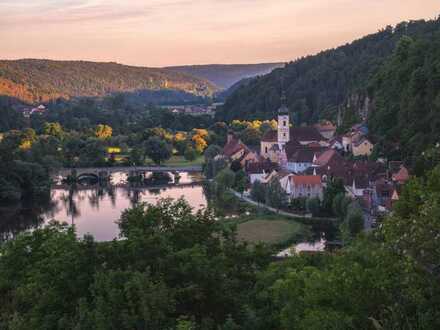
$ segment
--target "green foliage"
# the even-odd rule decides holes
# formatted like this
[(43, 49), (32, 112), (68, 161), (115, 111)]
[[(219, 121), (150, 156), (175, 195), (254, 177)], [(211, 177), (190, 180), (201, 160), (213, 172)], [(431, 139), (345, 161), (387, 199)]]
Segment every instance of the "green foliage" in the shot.
[(282, 188), (280, 184), (279, 180), (275, 179), (272, 179), (267, 186), (266, 191), (266, 204), (278, 210), (286, 206), (287, 204), (287, 199), (285, 191)]
[(186, 148), (184, 155), (185, 160), (192, 161), (193, 161), (197, 158), (198, 154), (196, 150), (192, 147), (190, 146)]
[(153, 160), (156, 164), (160, 164), (164, 161), (168, 160), (171, 156), (171, 147), (163, 140), (158, 137), (154, 136), (149, 138), (146, 142), (145, 147), (145, 152), (148, 157)]
[(139, 205), (123, 213), (119, 222), (122, 239), (103, 243), (96, 243), (89, 237), (78, 240), (73, 229), (55, 223), (48, 227), (25, 233), (0, 248), (0, 329), (195, 329), (201, 327), (208, 329), (216, 329), (224, 326), (228, 329), (242, 319), (242, 306), (247, 301), (258, 271), (267, 265), (269, 252), (260, 248), (253, 251), (237, 241), (234, 232), (221, 226), (210, 211), (202, 211), (195, 214), (185, 201), (162, 200), (156, 205)]
[(319, 198), (308, 198), (306, 202), (306, 208), (308, 212), (315, 216), (319, 215), (321, 208), (321, 202)]
[(245, 171), (244, 170), (240, 170), (235, 174), (234, 183), (234, 189), (239, 192), (242, 193), (245, 191), (248, 185), (248, 177)]
[[(336, 120), (339, 109), (349, 109), (350, 117), (362, 111), (368, 94), (367, 89), (372, 78), (392, 54), (399, 40), (404, 36), (415, 38), (427, 39), (428, 43), (439, 39), (436, 34), (440, 29), (440, 19), (429, 21), (421, 20), (401, 23), (394, 27), (389, 26), (375, 33), (338, 48), (325, 51), (313, 56), (308, 56), (289, 63), (283, 68), (277, 69), (267, 75), (255, 78), (239, 86), (227, 99), (225, 104), (217, 114), (217, 118), (223, 120), (260, 118), (265, 119), (270, 119), (274, 117), (274, 112), (280, 107), (280, 82), (282, 77), (287, 98), (287, 104), (292, 112), (293, 123), (313, 123), (323, 118)], [(411, 79), (411, 72), (402, 80), (406, 85)], [(424, 71), (430, 76), (436, 73), (428, 71), (431, 66), (429, 64)], [(416, 65), (423, 65), (425, 59), (419, 58)], [(385, 125), (390, 125), (396, 118), (387, 119)], [(430, 54), (432, 59), (438, 58), (435, 52)], [(394, 90), (395, 83), (388, 86)], [(431, 52), (428, 48), (423, 52)], [(414, 62), (412, 57), (408, 62)], [(351, 121), (348, 117), (346, 123)], [(391, 93), (390, 98), (395, 98)], [(402, 66), (402, 72), (406, 69)], [(389, 80), (383, 83), (389, 84)]]
[(52, 136), (59, 138), (62, 138), (64, 133), (63, 130), (63, 129), (59, 122), (58, 124), (57, 122), (53, 123), (46, 122), (44, 125), (43, 130), (44, 134)]
[(223, 192), (224, 192), (230, 188), (232, 188), (235, 182), (235, 173), (231, 170), (227, 168), (226, 168), (222, 170), (215, 176), (215, 180), (217, 187), (218, 191)]
[(330, 178), (327, 183), (326, 187), (324, 190), (324, 194), (322, 204), (322, 211), (328, 215), (333, 215), (333, 211), (334, 209), (333, 207), (334, 199), (342, 194), (345, 195), (345, 188), (342, 179), (338, 178)]
[(357, 202), (352, 202), (348, 207), (346, 213), (346, 220), (351, 236), (355, 236), (361, 232), (364, 228), (364, 221), (363, 212), (361, 208)]
[(266, 200), (266, 186), (258, 180), (257, 180), (252, 184), (251, 188), (250, 195), (253, 200), (260, 203), (264, 203)]
[(381, 154), (389, 154), (391, 158), (408, 159), (415, 166), (425, 150), (440, 142), (438, 134), (440, 127), (440, 96), (439, 92), (440, 84), (440, 52), (439, 31), (435, 31), (428, 38), (417, 38), (403, 37), (398, 44), (392, 57), (383, 65), (370, 85), (370, 92), (375, 100), (376, 108), (369, 118), (369, 127), (379, 142), (378, 146)]

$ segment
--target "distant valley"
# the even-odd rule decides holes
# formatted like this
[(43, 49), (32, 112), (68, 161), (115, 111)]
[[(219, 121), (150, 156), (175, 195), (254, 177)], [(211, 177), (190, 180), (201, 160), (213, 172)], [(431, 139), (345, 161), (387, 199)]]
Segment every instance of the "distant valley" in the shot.
[(177, 66), (163, 68), (178, 72), (188, 74), (192, 76), (207, 80), (214, 84), (221, 89), (228, 89), (238, 82), (243, 79), (267, 74), (277, 68), (284, 67), (285, 63), (263, 63), (259, 64), (239, 64), (223, 65), (219, 64), (207, 65)]

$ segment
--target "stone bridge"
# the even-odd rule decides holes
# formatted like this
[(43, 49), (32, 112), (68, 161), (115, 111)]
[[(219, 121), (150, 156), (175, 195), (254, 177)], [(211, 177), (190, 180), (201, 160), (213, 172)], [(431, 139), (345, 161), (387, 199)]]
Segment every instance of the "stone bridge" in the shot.
[(113, 173), (120, 172), (135, 172), (139, 173), (146, 172), (170, 172), (174, 173), (183, 172), (193, 172), (193, 173), (202, 171), (202, 166), (175, 167), (159, 166), (135, 166), (130, 167), (110, 167), (76, 168), (65, 168), (58, 170), (53, 173), (55, 175), (59, 175), (63, 177), (66, 177), (76, 171), (76, 176), (86, 176), (107, 177)]

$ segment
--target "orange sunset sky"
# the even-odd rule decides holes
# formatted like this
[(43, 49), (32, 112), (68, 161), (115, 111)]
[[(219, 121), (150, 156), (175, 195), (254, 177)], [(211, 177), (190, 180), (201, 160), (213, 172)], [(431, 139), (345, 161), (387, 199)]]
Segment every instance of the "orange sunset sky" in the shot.
[(126, 64), (149, 66), (220, 63), (248, 63), (290, 61), (300, 56), (310, 54), (351, 41), (391, 24), (410, 19), (435, 18), (440, 14), (440, 0), (215, 0), (13, 0), (0, 0), (0, 57), (4, 59), (30, 58), (77, 59), (100, 61), (115, 61)]

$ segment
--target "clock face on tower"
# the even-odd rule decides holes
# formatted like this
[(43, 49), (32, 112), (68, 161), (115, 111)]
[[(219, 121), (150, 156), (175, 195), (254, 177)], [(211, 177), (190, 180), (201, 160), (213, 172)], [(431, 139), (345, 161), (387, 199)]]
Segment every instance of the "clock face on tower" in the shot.
[(283, 114), (278, 116), (278, 143), (280, 144), (284, 144), (288, 142), (289, 142), (290, 138), (289, 116), (287, 114)]

